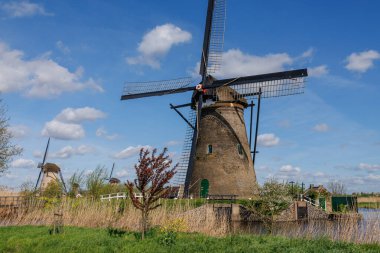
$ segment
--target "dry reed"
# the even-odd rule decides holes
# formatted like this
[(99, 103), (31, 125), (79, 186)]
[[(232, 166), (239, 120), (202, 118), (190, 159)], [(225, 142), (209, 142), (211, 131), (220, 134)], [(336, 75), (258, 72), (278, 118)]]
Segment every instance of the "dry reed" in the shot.
[[(59, 210), (63, 215), (63, 222), (65, 226), (71, 226), (101, 228), (111, 227), (118, 228), (122, 228), (127, 230), (136, 231), (141, 229), (141, 212), (133, 207), (133, 206), (128, 200), (124, 207), (120, 201), (104, 202), (84, 198), (80, 199), (67, 199), (58, 206), (43, 207), (43, 203), (39, 203), (33, 202), (28, 205), (18, 209), (3, 209), (3, 214), (0, 213), (0, 226), (41, 225), (50, 226), (54, 221), (54, 214)], [(217, 219), (213, 214), (212, 209), (201, 207), (196, 209), (190, 202), (171, 205), (164, 201), (162, 206), (152, 211), (149, 216), (149, 222), (151, 226), (162, 226), (176, 219), (183, 219), (186, 224), (186, 228), (184, 232), (198, 232), (214, 236), (224, 235), (228, 233), (227, 219), (223, 217)]]
[[(288, 237), (311, 238), (325, 237), (335, 241), (345, 241), (359, 243), (375, 243), (380, 244), (380, 212), (368, 212), (362, 220), (348, 216), (344, 219), (339, 219), (334, 221), (320, 220), (311, 220), (304, 222), (279, 222), (275, 224), (271, 234)], [(123, 209), (119, 201), (105, 202), (83, 198), (81, 199), (67, 199), (62, 202), (60, 210), (63, 212), (63, 222), (65, 226), (70, 226), (104, 228), (108, 227), (121, 228), (132, 231), (140, 230), (140, 223), (141, 213), (137, 210), (127, 201)], [(256, 233), (261, 234), (265, 233), (265, 229), (258, 223), (251, 223), (249, 230), (239, 225), (234, 227), (234, 231), (232, 231), (230, 223), (227, 216), (223, 215), (217, 217), (210, 205), (206, 205), (196, 208), (190, 201), (171, 203), (164, 201), (161, 207), (151, 212), (149, 218), (150, 226), (164, 226), (174, 220), (179, 219), (183, 219), (186, 225), (182, 232), (197, 232), (212, 236), (222, 236), (227, 235), (233, 232), (243, 233)], [(34, 202), (22, 208), (16, 209), (0, 209), (0, 226), (21, 225), (44, 225), (49, 226), (53, 224), (54, 220), (54, 213), (58, 209), (51, 207), (42, 207), (42, 203), (38, 203)]]

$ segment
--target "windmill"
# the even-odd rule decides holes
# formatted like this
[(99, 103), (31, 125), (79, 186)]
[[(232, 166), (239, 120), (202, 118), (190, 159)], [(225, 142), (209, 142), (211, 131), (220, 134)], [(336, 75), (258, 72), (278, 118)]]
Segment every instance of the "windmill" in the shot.
[(108, 180), (109, 184), (119, 184), (120, 182), (121, 181), (117, 178), (112, 177), (115, 165), (115, 164), (114, 162), (111, 169), (110, 176), (107, 178), (105, 179)]
[[(44, 191), (48, 186), (51, 182), (61, 182), (64, 188), (64, 190), (67, 194), (67, 191), (65, 183), (62, 174), (61, 170), (56, 164), (52, 163), (45, 163), (46, 161), (47, 156), (50, 143), (50, 139), (49, 137), (46, 147), (42, 162), (38, 164), (38, 169), (39, 167), (40, 171), (34, 190), (36, 191), (39, 185), (39, 191)], [(41, 184), (40, 182), (41, 176), (42, 176)]]
[[(195, 86), (192, 78), (185, 78), (162, 81), (138, 83), (126, 83), (120, 100), (126, 100), (188, 92), (193, 92), (190, 103), (175, 106), (170, 103), (170, 108), (175, 110), (188, 125), (182, 158), (177, 179), (184, 186), (184, 196), (203, 197), (210, 195), (237, 195), (241, 197), (250, 197), (258, 191), (252, 155), (257, 153), (256, 146), (259, 110), (257, 114), (255, 144), (254, 151), (251, 151), (251, 134), (248, 140), (244, 116), (244, 111), (247, 107), (251, 106), (251, 121), (250, 134), (252, 130), (252, 114), (253, 102), (248, 104), (248, 100), (257, 99), (259, 109), (261, 98), (267, 98), (285, 96), (302, 93), (305, 85), (304, 80), (307, 76), (307, 70), (303, 69), (218, 80), (211, 75), (219, 69), (223, 50), (226, 7), (226, 0), (209, 0), (208, 5), (200, 68), (201, 81)], [(191, 106), (190, 119), (186, 118), (178, 109)]]

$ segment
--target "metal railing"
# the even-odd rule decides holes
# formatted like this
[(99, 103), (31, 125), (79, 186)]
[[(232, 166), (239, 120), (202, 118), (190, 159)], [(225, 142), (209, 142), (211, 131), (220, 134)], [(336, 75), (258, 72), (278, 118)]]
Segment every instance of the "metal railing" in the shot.
[(318, 204), (312, 199), (303, 195), (302, 193), (300, 196), (301, 201), (304, 201), (312, 205), (313, 206), (323, 209), (323, 207)]

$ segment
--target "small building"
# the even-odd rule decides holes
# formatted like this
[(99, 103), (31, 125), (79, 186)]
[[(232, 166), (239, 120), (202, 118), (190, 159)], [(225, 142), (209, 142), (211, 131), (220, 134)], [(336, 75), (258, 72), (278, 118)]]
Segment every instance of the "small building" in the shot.
[(303, 195), (313, 203), (317, 206), (321, 207), (324, 210), (328, 212), (332, 212), (332, 194), (322, 185), (314, 186), (312, 183), (309, 188), (310, 189), (306, 189)]

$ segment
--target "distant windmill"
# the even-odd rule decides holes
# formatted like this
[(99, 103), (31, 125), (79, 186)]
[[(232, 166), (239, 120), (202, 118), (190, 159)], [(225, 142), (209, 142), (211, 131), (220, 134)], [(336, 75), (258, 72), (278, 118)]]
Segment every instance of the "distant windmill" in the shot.
[(112, 177), (115, 165), (115, 163), (113, 163), (110, 175), (106, 180), (108, 180), (110, 184), (119, 184), (120, 182), (121, 181), (117, 178)]
[[(306, 69), (297, 70), (218, 80), (210, 74), (219, 69), (223, 52), (226, 6), (225, 0), (209, 0), (206, 21), (200, 68), (201, 82), (194, 87), (192, 78), (186, 78), (154, 82), (134, 83), (126, 83), (121, 98), (123, 100), (166, 95), (191, 91), (192, 95), (190, 103), (176, 106), (170, 104), (171, 109), (173, 109), (185, 120), (189, 127), (186, 136), (178, 178), (180, 185), (184, 186), (184, 196), (205, 197), (209, 195), (237, 195), (241, 197), (250, 197), (258, 191), (252, 156), (256, 154), (256, 147), (258, 120), (256, 126), (255, 149), (251, 152), (251, 135), (248, 141), (244, 116), (244, 110), (249, 106), (254, 107), (253, 103), (247, 103), (249, 99), (258, 99), (258, 109), (260, 105), (260, 99), (298, 94), (303, 92), (305, 78), (308, 74)], [(190, 106), (193, 110), (189, 119), (185, 118), (178, 109)]]
[[(49, 137), (46, 147), (42, 163), (39, 163), (37, 168), (40, 168), (40, 172), (35, 186), (35, 191), (39, 188), (40, 191), (44, 191), (51, 182), (57, 182), (57, 183), (61, 182), (64, 188), (64, 190), (67, 194), (67, 191), (65, 183), (62, 174), (61, 170), (56, 164), (52, 163), (45, 163), (47, 158), (48, 151), (50, 143), (50, 139)], [(41, 176), (42, 176), (41, 184), (40, 182)]]

